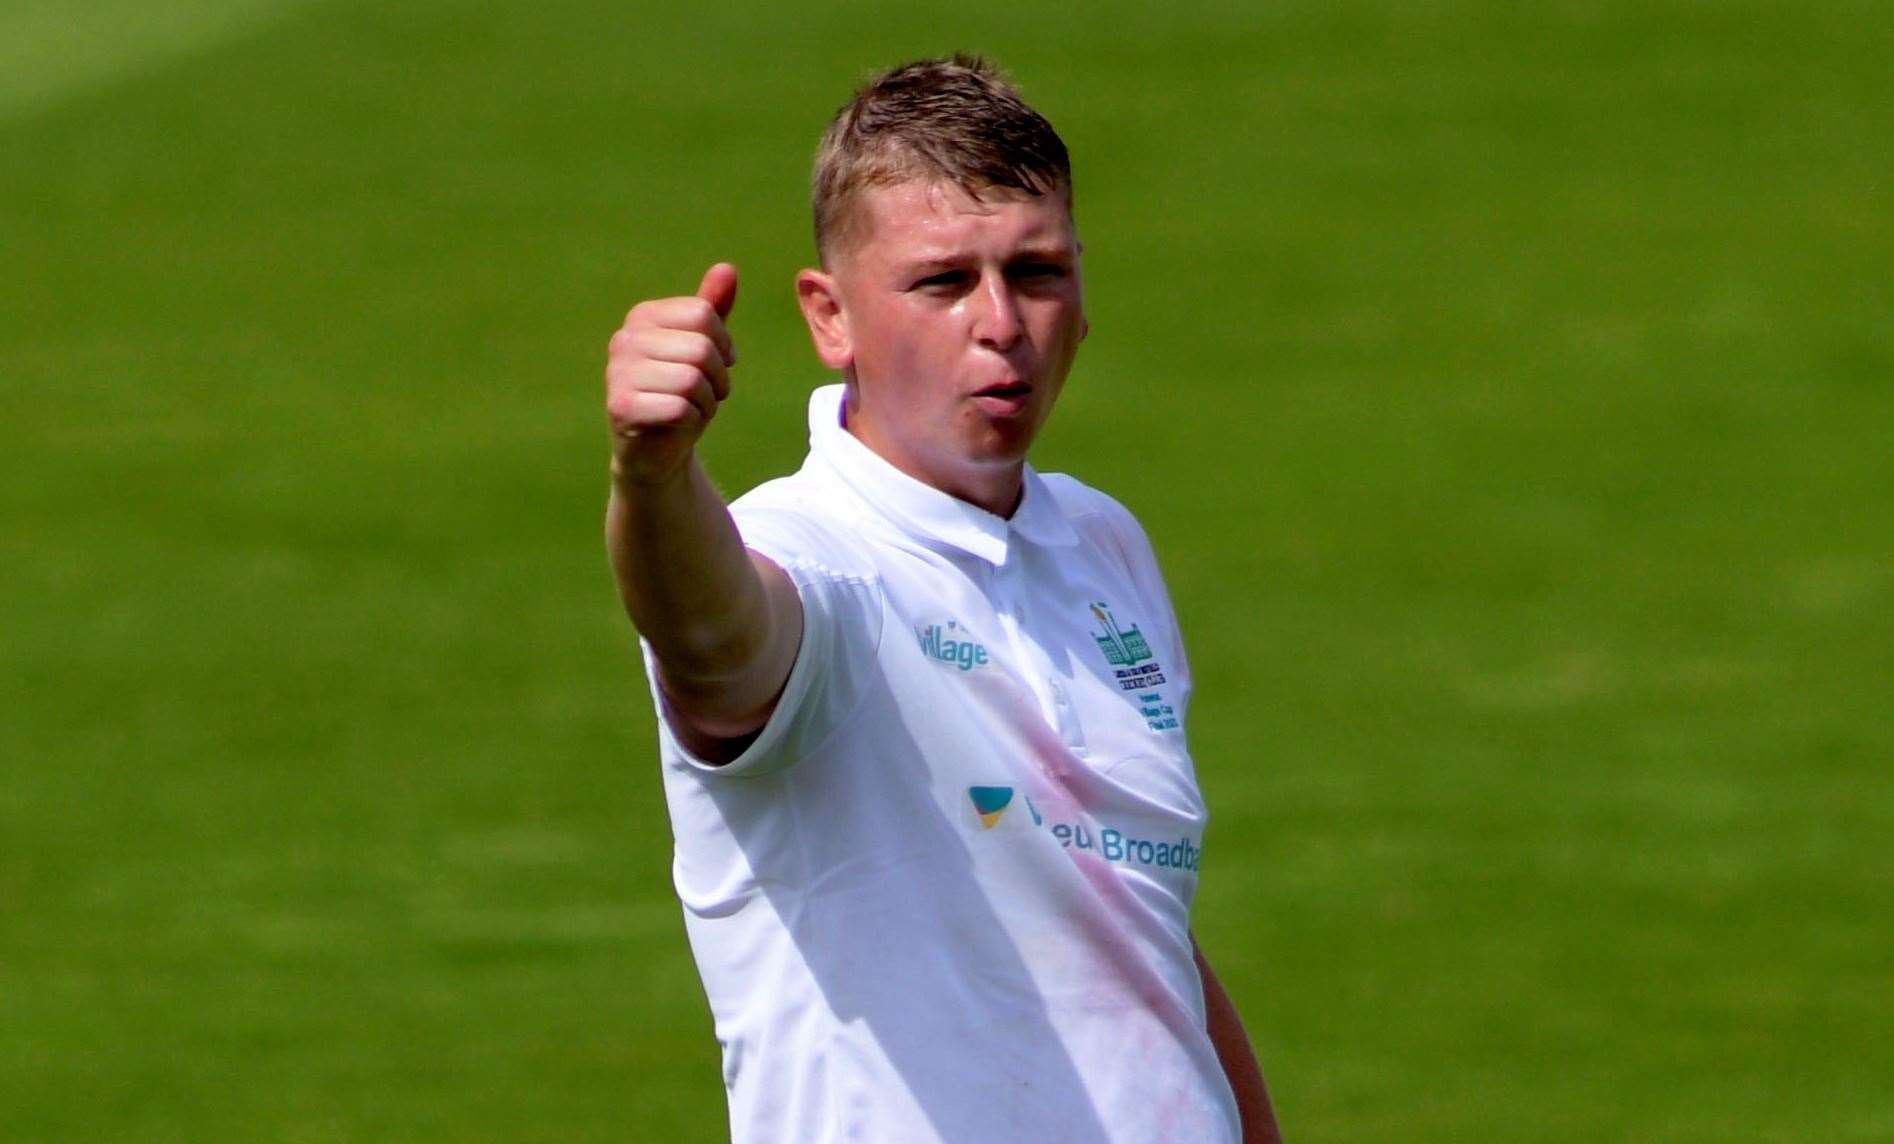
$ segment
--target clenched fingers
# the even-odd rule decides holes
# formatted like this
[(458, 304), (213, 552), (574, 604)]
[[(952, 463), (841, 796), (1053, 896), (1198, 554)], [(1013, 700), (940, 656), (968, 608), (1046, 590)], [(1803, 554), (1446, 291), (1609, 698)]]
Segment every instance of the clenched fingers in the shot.
[(735, 350), (727, 329), (712, 303), (702, 298), (691, 296), (681, 296), (646, 301), (638, 304), (627, 315), (623, 328), (632, 332), (647, 328), (692, 331), (708, 336), (716, 346), (726, 365), (735, 364)]
[(696, 331), (647, 327), (641, 327), (630, 331), (624, 347), (632, 353), (649, 360), (696, 367), (710, 381), (713, 393), (718, 400), (726, 399), (730, 390), (728, 363), (721, 350), (709, 336)]
[(629, 395), (625, 401), (611, 403), (612, 432), (618, 437), (631, 440), (650, 434), (700, 429), (707, 419), (699, 405), (688, 397), (667, 393), (646, 391)]
[(673, 402), (644, 402), (646, 396), (679, 398), (691, 404), (696, 410), (698, 421), (707, 422), (715, 416), (719, 401), (711, 381), (704, 371), (694, 365), (645, 359), (633, 365), (613, 365), (607, 369), (607, 410), (615, 425), (622, 420), (637, 420), (655, 410), (676, 408)]

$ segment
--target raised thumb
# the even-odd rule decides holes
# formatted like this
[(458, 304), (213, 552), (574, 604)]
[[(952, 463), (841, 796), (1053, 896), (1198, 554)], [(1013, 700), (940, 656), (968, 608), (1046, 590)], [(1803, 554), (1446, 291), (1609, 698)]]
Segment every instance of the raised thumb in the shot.
[(735, 266), (726, 262), (720, 262), (711, 266), (705, 273), (696, 291), (696, 296), (710, 302), (720, 318), (727, 318), (734, 306), (738, 285), (738, 273)]

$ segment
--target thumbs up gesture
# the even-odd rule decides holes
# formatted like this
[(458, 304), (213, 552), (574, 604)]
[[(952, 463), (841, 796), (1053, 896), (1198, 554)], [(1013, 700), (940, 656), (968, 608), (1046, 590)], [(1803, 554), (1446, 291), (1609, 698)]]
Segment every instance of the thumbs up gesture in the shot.
[(737, 357), (725, 324), (734, 305), (738, 282), (737, 269), (729, 263), (716, 263), (706, 271), (694, 295), (647, 300), (632, 308), (621, 328), (610, 337), (605, 375), (607, 413), (613, 437), (613, 479), (641, 484), (661, 483), (683, 471), (695, 444), (730, 391), (729, 371)]

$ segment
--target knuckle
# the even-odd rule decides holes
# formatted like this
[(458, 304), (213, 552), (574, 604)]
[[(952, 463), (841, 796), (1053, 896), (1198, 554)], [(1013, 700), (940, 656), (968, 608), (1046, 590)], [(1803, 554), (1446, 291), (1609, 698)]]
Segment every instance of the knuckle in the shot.
[(654, 364), (649, 388), (671, 394), (687, 390), (696, 376), (696, 368), (686, 363), (663, 362)]
[(675, 425), (686, 424), (696, 419), (698, 412), (695, 405), (686, 396), (667, 394), (662, 397), (665, 422)]
[(638, 388), (638, 377), (634, 362), (628, 361), (621, 357), (609, 361), (604, 372), (605, 383), (609, 392), (628, 391)]

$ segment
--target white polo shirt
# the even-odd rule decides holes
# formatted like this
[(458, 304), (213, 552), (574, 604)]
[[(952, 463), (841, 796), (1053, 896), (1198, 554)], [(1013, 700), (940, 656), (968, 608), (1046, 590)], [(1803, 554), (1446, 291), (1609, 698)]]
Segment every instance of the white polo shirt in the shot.
[(780, 703), (757, 739), (732, 763), (712, 766), (683, 749), (659, 708), (664, 781), (676, 842), (673, 876), (721, 1045), (733, 1139), (760, 1142), (1237, 1141), (1236, 1102), (1205, 1031), (1205, 1007), (1189, 934), (1189, 910), (1203, 860), (1206, 815), (1183, 732), (1191, 678), (1167, 593), (1143, 530), (1120, 504), (1068, 477), (1026, 471), (1023, 502), (1009, 521), (906, 477), (841, 428), (841, 385), (812, 394), (810, 456), (797, 474), (761, 485), (731, 507), (746, 544), (786, 569), (804, 606), (804, 638)]

